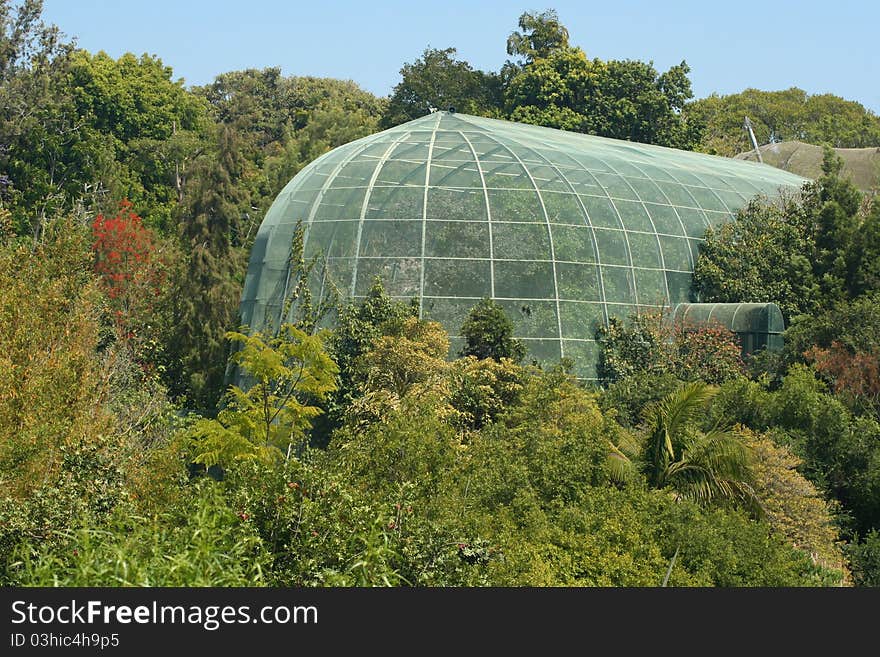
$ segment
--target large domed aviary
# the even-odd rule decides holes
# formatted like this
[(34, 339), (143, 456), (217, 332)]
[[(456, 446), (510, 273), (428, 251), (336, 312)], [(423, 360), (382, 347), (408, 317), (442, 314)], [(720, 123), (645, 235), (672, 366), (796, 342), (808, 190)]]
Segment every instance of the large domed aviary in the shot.
[(290, 290), (290, 251), (296, 225), (303, 222), (306, 257), (320, 256), (310, 284), (316, 296), (335, 286), (344, 297), (361, 298), (379, 275), (389, 295), (403, 299), (418, 297), (422, 317), (440, 321), (451, 334), (454, 352), (460, 348), (459, 330), (470, 308), (485, 296), (503, 305), (533, 359), (547, 363), (570, 357), (580, 378), (595, 378), (598, 355), (594, 328), (612, 316), (624, 317), (638, 308), (670, 306), (687, 301), (698, 246), (707, 227), (727, 221), (754, 195), (777, 196), (782, 188), (798, 189), (806, 179), (766, 165), (448, 112), (437, 112), (336, 148), (310, 163), (285, 186), (265, 216), (253, 247), (241, 302), (241, 321), (252, 329), (278, 329)]

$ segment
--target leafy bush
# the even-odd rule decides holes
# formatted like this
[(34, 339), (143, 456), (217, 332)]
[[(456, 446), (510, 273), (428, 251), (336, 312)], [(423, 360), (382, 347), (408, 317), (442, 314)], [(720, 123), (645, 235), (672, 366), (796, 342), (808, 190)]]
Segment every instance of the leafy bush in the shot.
[(106, 372), (98, 352), (103, 311), (102, 297), (92, 273), (87, 231), (72, 220), (57, 220), (46, 225), (41, 242), (34, 245), (12, 244), (0, 248), (0, 362), (5, 375), (0, 383), (0, 481), (7, 491), (17, 496), (29, 496), (43, 481), (52, 481), (60, 467), (63, 447), (75, 447), (95, 440), (109, 430), (111, 418), (103, 407), (106, 397)]
[(606, 386), (636, 375), (660, 375), (668, 373), (684, 381), (701, 381), (716, 384), (741, 376), (745, 373), (745, 367), (736, 335), (721, 325), (669, 324), (660, 312), (654, 313), (637, 313), (624, 322), (615, 317), (609, 318), (608, 326), (598, 328), (596, 336), (601, 348), (598, 370), (599, 379)]
[(141, 517), (124, 513), (115, 514), (103, 525), (84, 524), (62, 533), (61, 547), (24, 542), (17, 550), (9, 571), (18, 586), (259, 586), (265, 584), (264, 568), (268, 559), (261, 541), (249, 524), (246, 514), (237, 514), (229, 507), (215, 484), (208, 482), (196, 487), (185, 506), (153, 517)]
[(472, 308), (461, 328), (461, 335), (467, 340), (459, 355), (464, 357), (473, 356), (479, 359), (491, 358), (497, 361), (506, 358), (518, 363), (524, 358), (526, 351), (523, 343), (513, 337), (514, 326), (500, 305), (491, 299), (485, 298)]
[(880, 532), (873, 530), (865, 536), (864, 541), (855, 541), (847, 546), (847, 552), (850, 559), (854, 580), (857, 586), (874, 587), (880, 587)]

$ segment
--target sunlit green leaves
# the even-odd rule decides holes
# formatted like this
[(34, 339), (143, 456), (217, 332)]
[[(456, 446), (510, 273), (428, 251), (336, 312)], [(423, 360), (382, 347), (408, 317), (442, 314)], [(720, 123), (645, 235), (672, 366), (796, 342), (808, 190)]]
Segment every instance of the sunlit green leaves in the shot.
[(311, 421), (323, 411), (314, 404), (336, 388), (335, 378), (338, 368), (324, 350), (322, 335), (309, 335), (287, 323), (276, 336), (230, 332), (226, 337), (241, 346), (230, 359), (240, 368), (245, 387), (231, 386), (227, 395), (227, 403), (215, 419), (200, 419), (188, 432), (194, 444), (195, 461), (208, 466), (229, 463), (236, 460), (256, 458), (267, 459), (282, 456), (289, 457), (292, 447), (303, 439), (304, 432), (311, 427)]

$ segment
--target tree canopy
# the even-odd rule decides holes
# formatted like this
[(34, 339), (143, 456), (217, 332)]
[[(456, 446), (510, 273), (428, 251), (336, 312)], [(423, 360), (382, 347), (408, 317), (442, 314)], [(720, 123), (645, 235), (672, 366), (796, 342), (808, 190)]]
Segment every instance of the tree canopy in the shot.
[(856, 148), (880, 145), (880, 118), (858, 103), (830, 94), (810, 94), (796, 86), (786, 90), (766, 91), (750, 88), (736, 94), (722, 95), (715, 94), (689, 103), (684, 110), (686, 118), (702, 127), (698, 150), (719, 155), (731, 156), (752, 149), (748, 135), (743, 128), (745, 117), (750, 119), (758, 144), (796, 140), (819, 145), (825, 144), (839, 148)]
[(456, 58), (457, 52), (455, 48), (437, 49), (428, 48), (415, 62), (405, 64), (401, 70), (401, 82), (393, 89), (382, 125), (389, 127), (423, 116), (434, 110), (447, 110), (451, 108), (467, 114), (493, 116), (499, 103), (500, 83), (496, 75), (475, 69), (467, 62)]

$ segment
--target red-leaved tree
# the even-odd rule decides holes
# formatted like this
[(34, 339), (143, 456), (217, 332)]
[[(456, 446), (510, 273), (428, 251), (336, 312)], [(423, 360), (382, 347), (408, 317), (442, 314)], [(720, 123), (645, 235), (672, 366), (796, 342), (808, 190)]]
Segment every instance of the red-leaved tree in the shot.
[(874, 352), (852, 351), (838, 341), (833, 341), (829, 350), (814, 346), (805, 352), (805, 356), (812, 361), (817, 372), (829, 379), (836, 394), (876, 411), (880, 411), (880, 354)]
[(131, 202), (123, 199), (115, 216), (98, 215), (92, 224), (94, 261), (94, 267), (109, 301), (119, 338), (131, 346), (136, 359), (142, 362), (149, 359), (148, 353), (154, 350), (156, 316), (161, 312), (157, 305), (163, 294), (167, 279), (168, 263), (153, 232), (143, 224), (141, 218), (133, 211)]
[(736, 334), (717, 322), (706, 324), (677, 324), (672, 331), (673, 347), (674, 351), (672, 361), (675, 374), (681, 379), (689, 381), (700, 380), (712, 384), (719, 384), (737, 377), (745, 373), (745, 365), (741, 356), (741, 348)]

